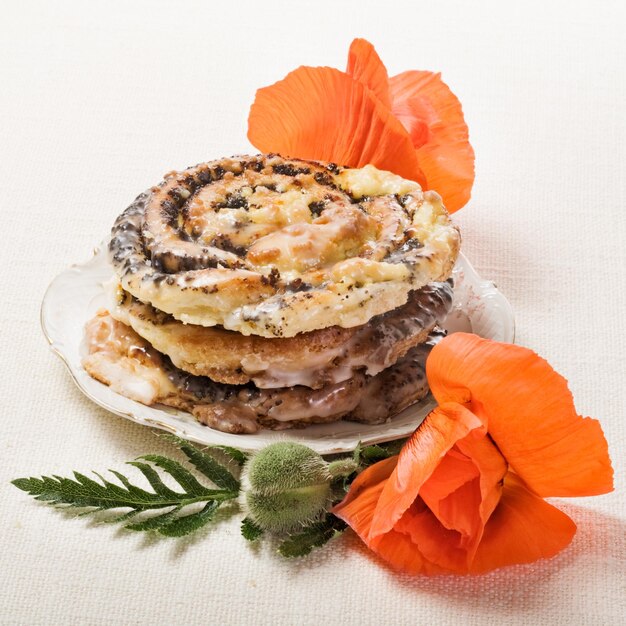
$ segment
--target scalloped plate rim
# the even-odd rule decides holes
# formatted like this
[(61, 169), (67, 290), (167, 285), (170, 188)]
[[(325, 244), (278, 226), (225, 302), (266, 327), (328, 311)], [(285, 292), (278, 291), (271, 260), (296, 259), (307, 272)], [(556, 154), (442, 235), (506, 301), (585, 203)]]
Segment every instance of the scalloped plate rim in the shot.
[[(322, 454), (334, 454), (352, 451), (359, 442), (368, 444), (379, 443), (408, 436), (419, 424), (435, 404), (430, 396), (407, 409), (384, 424), (370, 425), (342, 421), (310, 426), (306, 428), (280, 431), (262, 430), (253, 435), (236, 435), (215, 430), (200, 424), (189, 414), (166, 407), (148, 407), (114, 392), (109, 387), (90, 378), (80, 366), (76, 367), (72, 360), (79, 353), (67, 354), (68, 348), (51, 327), (50, 313), (48, 307), (55, 294), (55, 289), (70, 275), (75, 272), (89, 275), (90, 270), (94, 275), (93, 286), (99, 286), (95, 276), (105, 254), (105, 245), (94, 248), (91, 258), (82, 263), (73, 264), (54, 278), (47, 288), (42, 301), (40, 312), (41, 327), (53, 353), (61, 359), (75, 384), (86, 397), (109, 412), (143, 425), (161, 429), (187, 440), (206, 445), (230, 445), (246, 451), (255, 451), (275, 440), (293, 440), (307, 445)], [(514, 342), (515, 332), (514, 314), (510, 303), (491, 281), (482, 279), (465, 256), (461, 252), (457, 265), (464, 281), (469, 278), (478, 289), (477, 302), (494, 315), (500, 315), (499, 320), (502, 326), (500, 341)], [(466, 316), (471, 324), (472, 313), (456, 304), (457, 313)], [(353, 432), (333, 433), (339, 426), (346, 430), (346, 425), (352, 425)], [(82, 335), (85, 318), (78, 327), (72, 330)], [(82, 381), (85, 376), (94, 390), (89, 390)], [(398, 418), (404, 419), (407, 423), (398, 423)], [(314, 432), (323, 436), (311, 437)], [(113, 397), (113, 404), (107, 397)]]

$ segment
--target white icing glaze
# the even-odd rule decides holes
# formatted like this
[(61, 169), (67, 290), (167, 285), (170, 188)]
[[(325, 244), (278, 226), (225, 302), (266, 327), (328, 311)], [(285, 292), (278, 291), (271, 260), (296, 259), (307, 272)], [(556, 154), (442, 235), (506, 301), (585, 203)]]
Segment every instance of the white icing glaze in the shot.
[(137, 368), (126, 367), (123, 361), (119, 360), (113, 361), (101, 357), (98, 364), (94, 363), (93, 366), (99, 368), (100, 374), (114, 391), (129, 398), (148, 405), (153, 404), (160, 395), (160, 387), (155, 380), (146, 376), (146, 372), (137, 371)]
[(161, 403), (189, 410), (201, 421), (214, 427), (231, 432), (253, 432), (264, 424), (277, 428), (290, 427), (291, 422), (332, 421), (344, 416), (368, 423), (383, 421), (423, 395), (427, 391), (423, 363), (429, 348), (425, 344), (414, 348), (395, 364), (378, 376), (368, 377), (358, 372), (348, 380), (313, 390), (298, 386), (273, 390), (256, 389), (251, 386), (224, 385), (215, 383), (204, 377), (192, 376), (173, 367), (131, 329), (112, 319), (105, 311), (101, 312), (86, 325), (86, 343), (89, 353), (83, 361), (86, 370), (93, 377), (109, 385), (117, 392), (146, 404)]
[(268, 352), (262, 342), (256, 350), (253, 344), (233, 345), (233, 355), (227, 366), (216, 360), (209, 347), (214, 341), (219, 354), (223, 354), (224, 346), (229, 340), (229, 333), (217, 329), (211, 330), (182, 324), (172, 319), (165, 319), (147, 305), (135, 301), (127, 294), (119, 299), (120, 291), (110, 284), (110, 297), (112, 317), (130, 326), (160, 351), (169, 355), (176, 366), (196, 374), (204, 373), (195, 369), (196, 364), (208, 364), (215, 368), (224, 367), (224, 372), (240, 370), (260, 388), (267, 389), (301, 385), (313, 388), (349, 379), (355, 371), (362, 370), (369, 375), (375, 375), (390, 365), (412, 345), (421, 340), (420, 335), (445, 319), (452, 303), (452, 289), (449, 283), (434, 283), (413, 294), (404, 307), (374, 319), (367, 324), (356, 329), (340, 342), (333, 342), (325, 349), (321, 339), (315, 337), (297, 344), (297, 348), (272, 349)]
[(283, 422), (306, 419), (313, 417), (326, 417), (338, 414), (345, 414), (350, 412), (359, 404), (360, 398), (359, 393), (350, 393), (346, 385), (334, 385), (328, 390), (324, 389), (314, 392), (299, 402), (290, 403), (284, 402), (277, 406), (271, 408), (268, 414), (271, 418)]
[[(374, 376), (393, 364), (394, 350), (395, 344), (404, 337), (416, 334), (444, 321), (450, 309), (452, 298), (452, 289), (448, 283), (429, 285), (423, 292), (432, 292), (434, 296), (419, 298), (419, 306), (412, 307), (405, 318), (396, 323), (386, 323), (385, 316), (363, 327), (353, 334), (350, 340), (341, 346), (316, 352), (306, 352), (299, 356), (297, 363), (291, 362), (280, 362), (270, 363), (259, 359), (252, 355), (242, 360), (241, 365), (259, 388), (273, 388), (300, 385), (315, 387), (322, 372), (327, 383), (336, 384), (352, 377), (355, 371), (362, 370), (368, 375)], [(359, 344), (372, 343), (372, 334), (379, 338), (376, 347), (372, 350), (357, 350)]]
[[(348, 328), (364, 324), (373, 317), (403, 305), (411, 291), (433, 281), (447, 278), (458, 252), (459, 236), (436, 193), (422, 192), (418, 184), (369, 166), (358, 170), (347, 170), (336, 165), (286, 159), (273, 155), (211, 161), (168, 176), (163, 182), (140, 195), (115, 222), (110, 243), (111, 259), (125, 291), (184, 322), (208, 327), (217, 325), (247, 335), (258, 335), (270, 338), (287, 337), (331, 326)], [(308, 287), (306, 297), (290, 285), (297, 280)]]
[(101, 311), (86, 325), (86, 342), (88, 354), (83, 361), (83, 365), (91, 375), (106, 383), (117, 392), (125, 396), (148, 405), (153, 403), (159, 398), (175, 392), (174, 388), (167, 375), (146, 345), (133, 331), (109, 317), (106, 311)]
[(342, 188), (349, 189), (353, 196), (360, 198), (366, 196), (389, 194), (396, 194), (403, 195), (415, 191), (421, 190), (420, 186), (417, 182), (407, 180), (389, 172), (379, 170), (371, 165), (367, 165), (358, 169), (347, 169), (336, 175), (336, 179)]

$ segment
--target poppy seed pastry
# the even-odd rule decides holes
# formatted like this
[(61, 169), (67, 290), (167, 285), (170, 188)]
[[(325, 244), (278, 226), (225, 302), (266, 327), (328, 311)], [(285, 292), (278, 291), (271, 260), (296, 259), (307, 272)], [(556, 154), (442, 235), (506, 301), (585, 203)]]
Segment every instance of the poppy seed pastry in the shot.
[(94, 378), (110, 386), (122, 395), (149, 405), (158, 403), (189, 411), (202, 423), (219, 430), (236, 434), (253, 433), (264, 427), (275, 430), (301, 428), (310, 424), (335, 422), (341, 419), (373, 424), (383, 422), (410, 405), (426, 396), (429, 390), (425, 373), (425, 361), (430, 350), (445, 333), (437, 330), (430, 334), (427, 341), (411, 349), (393, 365), (374, 376), (358, 372), (345, 381), (329, 384), (316, 390), (301, 386), (272, 389), (260, 389), (253, 385), (232, 385), (217, 383), (206, 377), (194, 376), (173, 366), (167, 357), (159, 353), (129, 327), (115, 320), (103, 309), (86, 326), (88, 353), (83, 362), (86, 371)]
[(140, 195), (115, 222), (109, 247), (111, 260), (124, 291), (183, 322), (203, 326), (219, 325), (245, 335), (253, 334), (269, 338), (287, 337), (331, 326), (348, 328), (365, 324), (370, 318), (406, 304), (409, 292), (448, 277), (459, 253), (460, 237), (435, 191), (423, 192), (418, 184), (369, 166), (357, 169), (268, 155), (223, 159), (168, 174), (161, 184)]
[(86, 324), (84, 368), (93, 377), (127, 397), (147, 405), (162, 404), (190, 412), (201, 424), (234, 434), (254, 433), (263, 428), (279, 430), (344, 419), (373, 424), (384, 422), (428, 394), (424, 359), (443, 331), (438, 330), (453, 306), (452, 270), (459, 252), (460, 235), (435, 191), (423, 192), (417, 183), (370, 166), (351, 168), (270, 154), (220, 159), (168, 174), (162, 182), (139, 196), (115, 221), (108, 249), (115, 276), (107, 284), (110, 305)]
[(127, 325), (159, 351), (167, 355), (176, 367), (195, 375), (211, 377), (214, 381), (231, 384), (243, 384), (253, 381), (258, 388), (273, 388), (301, 385), (317, 389), (330, 383), (337, 383), (352, 377), (356, 371), (362, 370), (371, 377), (394, 363), (411, 348), (425, 341), (434, 326), (443, 322), (451, 307), (453, 295), (451, 281), (440, 283), (432, 283), (410, 294), (408, 302), (399, 308), (377, 316), (361, 326), (347, 329), (336, 326), (300, 334), (289, 338), (269, 339), (253, 335), (247, 336), (221, 328), (187, 325), (122, 291), (115, 294), (116, 300), (110, 308), (111, 316)]

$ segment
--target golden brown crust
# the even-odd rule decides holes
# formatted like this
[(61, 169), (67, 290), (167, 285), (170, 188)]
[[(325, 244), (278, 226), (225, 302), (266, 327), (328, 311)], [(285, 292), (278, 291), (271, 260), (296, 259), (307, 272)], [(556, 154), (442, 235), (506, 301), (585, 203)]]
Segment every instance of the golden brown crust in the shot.
[(367, 376), (361, 372), (344, 381), (315, 390), (300, 386), (268, 390), (258, 389), (251, 385), (238, 386), (216, 383), (205, 377), (192, 376), (174, 367), (152, 347), (132, 330), (103, 311), (86, 325), (88, 353), (83, 362), (86, 369), (93, 377), (111, 386), (116, 392), (148, 405), (159, 403), (189, 411), (201, 422), (225, 432), (252, 433), (263, 427), (273, 429), (299, 428), (309, 424), (347, 419), (368, 423), (382, 423), (428, 393), (424, 365), (431, 344), (421, 344), (411, 349), (396, 363), (375, 376)]
[(160, 352), (167, 354), (176, 367), (195, 375), (208, 377), (215, 381), (230, 384), (243, 384), (253, 381), (259, 388), (271, 388), (300, 385), (316, 388), (350, 378), (356, 371), (363, 370), (371, 376), (394, 363), (412, 347), (424, 341), (431, 329), (445, 318), (452, 304), (452, 285), (447, 283), (433, 283), (410, 295), (409, 302), (398, 309), (376, 317), (363, 326), (348, 329), (335, 326), (297, 335), (291, 338), (268, 339), (257, 336), (246, 336), (217, 327), (186, 325), (133, 298), (127, 292), (117, 292), (117, 306), (112, 307), (112, 317), (130, 326)]
[(376, 316), (405, 304), (410, 291), (449, 276), (459, 250), (459, 236), (436, 192), (422, 192), (418, 184), (368, 166), (357, 170), (331, 165), (262, 155), (251, 157), (224, 159), (169, 174), (163, 183), (143, 194), (115, 221), (110, 244), (111, 259), (125, 291), (184, 322), (206, 326), (219, 325), (238, 332), (271, 338), (287, 337), (331, 326), (356, 327)]

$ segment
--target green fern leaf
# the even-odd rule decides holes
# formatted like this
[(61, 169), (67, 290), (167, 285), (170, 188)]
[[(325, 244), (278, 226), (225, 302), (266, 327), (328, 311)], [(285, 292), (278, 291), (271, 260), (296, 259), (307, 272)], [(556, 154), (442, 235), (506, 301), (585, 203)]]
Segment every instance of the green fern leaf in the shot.
[(169, 474), (183, 489), (185, 493), (197, 496), (202, 496), (207, 494), (207, 488), (200, 483), (189, 470), (185, 468), (178, 462), (163, 456), (150, 454), (138, 458), (149, 461)]
[(126, 463), (137, 468), (144, 476), (156, 494), (165, 499), (169, 499), (174, 500), (180, 497), (180, 493), (173, 490), (166, 486), (163, 482), (158, 472), (151, 466), (149, 464), (138, 461), (131, 461)]
[(235, 491), (239, 491), (239, 482), (228, 469), (221, 464), (208, 453), (183, 440), (171, 437), (174, 441), (189, 460), (196, 468), (200, 472), (217, 486), (223, 489)]
[(249, 541), (254, 541), (261, 537), (264, 531), (257, 525), (253, 521), (246, 517), (243, 520), (241, 524), (241, 533), (244, 538)]
[[(210, 521), (218, 507), (225, 501), (237, 498), (240, 484), (229, 471), (208, 455), (186, 442), (178, 439), (177, 444), (201, 475), (211, 481), (218, 489), (202, 484), (191, 471), (175, 460), (159, 455), (147, 455), (128, 463), (141, 473), (152, 490), (145, 489), (135, 484), (121, 472), (114, 470), (109, 471), (120, 483), (114, 482), (95, 472), (96, 479), (76, 471), (72, 478), (57, 476), (46, 476), (14, 479), (11, 484), (50, 505), (67, 509), (76, 509), (76, 513), (81, 515), (117, 509), (127, 509), (103, 522), (124, 524), (125, 528), (135, 531), (155, 531), (169, 537), (179, 537), (195, 531)], [(170, 488), (163, 480), (163, 475), (167, 475), (177, 483), (178, 489)], [(203, 503), (201, 510), (185, 514), (189, 505)], [(154, 511), (161, 511), (150, 516), (140, 514)]]
[(198, 530), (207, 524), (213, 517), (220, 503), (216, 501), (209, 501), (200, 511), (175, 518), (167, 524), (159, 526), (157, 530), (161, 534), (170, 537), (182, 537)]
[(158, 529), (160, 526), (165, 525), (171, 521), (180, 510), (181, 506), (178, 506), (164, 513), (146, 518), (140, 521), (127, 524), (124, 527), (129, 530), (136, 531), (145, 531)]
[(309, 526), (285, 540), (278, 546), (278, 551), (282, 556), (292, 558), (305, 556), (311, 552), (314, 548), (319, 547), (325, 544), (331, 539), (341, 533), (346, 527), (345, 523), (332, 515), (328, 515), (325, 520)]
[(249, 457), (249, 455), (235, 448), (229, 446), (221, 445), (212, 446), (212, 447), (225, 453), (234, 461), (240, 466), (243, 466)]

